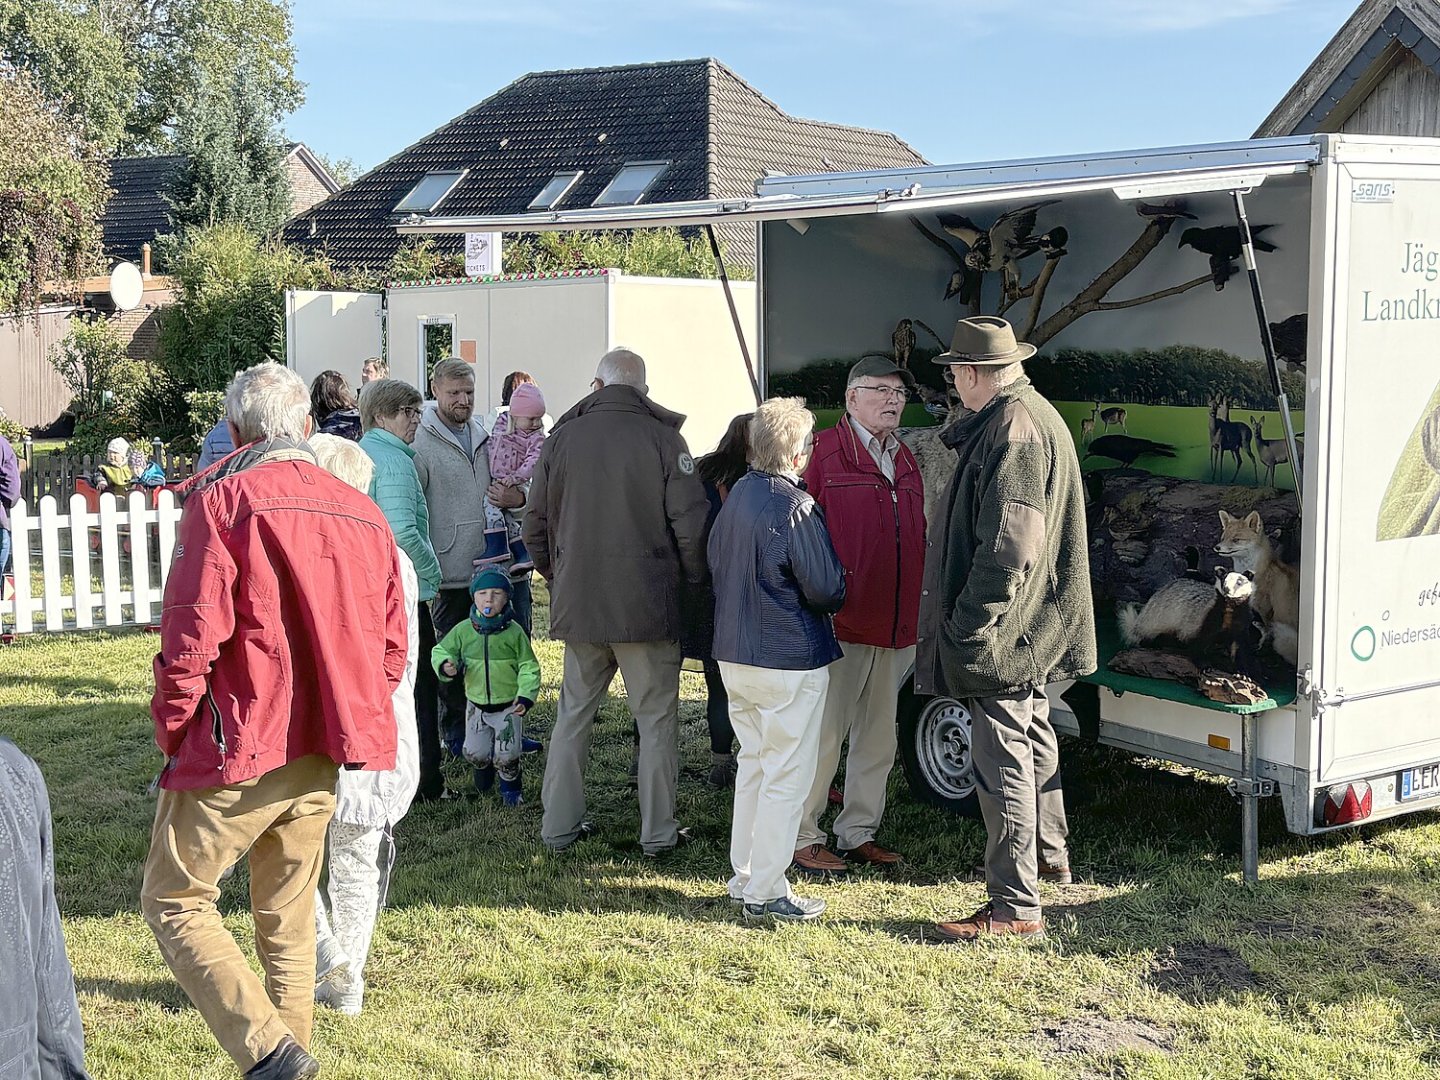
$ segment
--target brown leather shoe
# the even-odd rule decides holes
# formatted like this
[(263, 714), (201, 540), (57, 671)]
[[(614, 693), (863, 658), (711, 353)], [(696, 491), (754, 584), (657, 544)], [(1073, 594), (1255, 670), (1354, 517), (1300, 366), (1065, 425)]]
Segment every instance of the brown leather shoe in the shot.
[(1038, 877), (1040, 881), (1057, 885), (1072, 885), (1073, 877), (1069, 864), (1056, 866), (1040, 861), (1038, 865)]
[(902, 862), (902, 857), (899, 853), (887, 850), (872, 840), (864, 843), (852, 849), (840, 853), (844, 859), (874, 866), (887, 867), (894, 866)]
[(1026, 939), (1039, 940), (1045, 938), (1045, 924), (1043, 920), (1002, 920), (994, 917), (992, 905), (988, 902), (974, 914), (964, 920), (936, 924), (935, 928), (940, 938), (950, 942), (973, 942), (985, 937), (1016, 936)]
[(846, 862), (820, 844), (816, 844), (794, 851), (793, 863), (798, 868), (812, 874), (845, 874), (849, 868)]

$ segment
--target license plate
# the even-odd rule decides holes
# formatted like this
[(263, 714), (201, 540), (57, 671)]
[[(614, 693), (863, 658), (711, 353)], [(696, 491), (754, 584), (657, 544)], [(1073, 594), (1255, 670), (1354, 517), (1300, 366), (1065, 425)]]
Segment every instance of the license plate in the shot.
[(1440, 761), (1404, 770), (1400, 773), (1400, 782), (1399, 797), (1401, 801), (1407, 801), (1440, 795)]

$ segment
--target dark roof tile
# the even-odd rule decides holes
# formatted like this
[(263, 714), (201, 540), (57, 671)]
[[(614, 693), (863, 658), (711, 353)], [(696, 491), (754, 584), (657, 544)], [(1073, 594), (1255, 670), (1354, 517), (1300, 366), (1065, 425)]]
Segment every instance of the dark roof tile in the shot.
[(185, 162), (183, 156), (150, 156), (112, 159), (109, 164), (111, 197), (100, 219), (103, 250), (108, 258), (139, 262), (142, 245), (169, 231), (169, 207), (164, 197)]
[[(646, 203), (749, 194), (765, 171), (823, 172), (827, 158), (837, 170), (922, 164), (921, 156), (892, 134), (791, 118), (719, 62), (705, 59), (607, 68), (532, 73), (507, 86), (292, 221), (283, 232), (288, 241), (324, 251), (341, 267), (382, 267), (401, 244), (393, 208), (426, 172), (465, 168), (467, 174), (434, 211), (448, 216), (521, 213), (557, 171), (585, 170), (558, 208), (590, 206), (626, 162), (669, 159), (671, 165), (646, 192)], [(460, 237), (436, 237), (443, 250), (459, 250)], [(735, 251), (736, 256), (753, 261), (753, 250)]]

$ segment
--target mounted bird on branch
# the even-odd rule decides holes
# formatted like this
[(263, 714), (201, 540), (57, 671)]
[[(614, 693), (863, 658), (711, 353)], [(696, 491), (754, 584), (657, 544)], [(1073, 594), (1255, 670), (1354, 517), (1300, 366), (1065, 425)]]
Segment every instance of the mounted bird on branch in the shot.
[(1062, 226), (1038, 235), (1034, 233), (1038, 211), (1060, 200), (1047, 200), (1010, 210), (1002, 215), (986, 230), (962, 215), (942, 212), (938, 216), (942, 228), (967, 246), (963, 262), (972, 271), (982, 272), (999, 271), (1002, 275), (1004, 298), (1008, 300), (1021, 293), (1019, 261), (1036, 253), (1044, 253), (1048, 260), (1064, 256), (1068, 233)]

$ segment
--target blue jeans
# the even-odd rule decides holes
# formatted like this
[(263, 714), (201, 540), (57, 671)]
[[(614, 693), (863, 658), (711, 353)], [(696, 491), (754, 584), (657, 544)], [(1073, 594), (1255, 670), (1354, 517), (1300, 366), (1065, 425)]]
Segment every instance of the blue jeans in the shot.
[(11, 550), (11, 532), (9, 528), (0, 528), (0, 576), (6, 572), (10, 560)]

